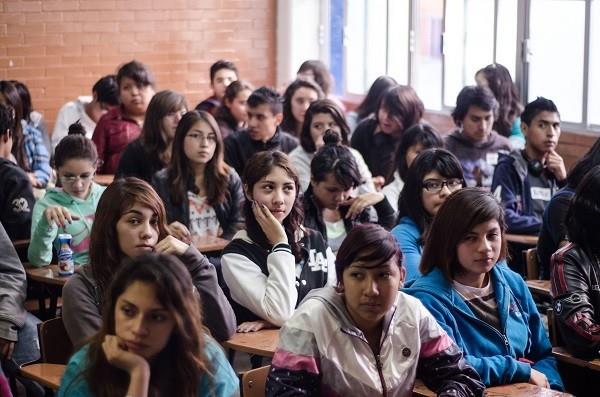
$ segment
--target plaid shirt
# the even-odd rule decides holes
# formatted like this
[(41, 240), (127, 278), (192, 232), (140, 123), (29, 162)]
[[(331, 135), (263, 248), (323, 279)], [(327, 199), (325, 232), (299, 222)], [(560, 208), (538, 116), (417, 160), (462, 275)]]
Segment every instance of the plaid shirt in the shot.
[(45, 186), (49, 181), (51, 173), (51, 168), (49, 162), (49, 154), (47, 149), (44, 144), (42, 133), (37, 129), (29, 125), (23, 125), (23, 142), (30, 169), (38, 180)]

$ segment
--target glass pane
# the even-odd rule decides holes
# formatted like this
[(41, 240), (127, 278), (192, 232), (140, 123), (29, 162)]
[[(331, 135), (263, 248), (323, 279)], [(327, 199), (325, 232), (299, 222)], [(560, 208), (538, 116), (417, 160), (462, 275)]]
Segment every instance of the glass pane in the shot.
[(306, 60), (320, 58), (319, 49), (319, 22), (320, 9), (319, 0), (299, 0), (294, 2), (293, 15), (294, 20), (299, 21), (303, 21), (302, 24), (293, 24), (294, 30), (292, 37), (293, 42), (291, 48), (293, 49), (292, 58), (292, 62), (293, 72), (295, 73), (300, 65)]
[(591, 29), (590, 36), (591, 40), (590, 45), (590, 66), (589, 64), (590, 75), (588, 89), (589, 94), (588, 113), (589, 122), (593, 124), (600, 125), (600, 0), (593, 0), (591, 11)]
[(441, 99), (442, 85), (442, 58), (441, 47), (442, 41), (443, 1), (435, 0), (420, 0), (418, 4), (416, 12), (415, 43), (414, 62), (412, 83), (419, 96), (424, 103), (427, 109), (440, 110), (442, 103)]
[(454, 107), (457, 94), (463, 86), (475, 84), (474, 75), (481, 68), (493, 62), (494, 38), (494, 0), (449, 0), (446, 8), (445, 53), (445, 78), (444, 82), (445, 86), (444, 105)]
[(350, 93), (362, 94), (366, 91), (365, 82), (365, 29), (366, 23), (365, 18), (366, 4), (366, 0), (348, 0), (347, 7), (346, 40), (346, 59), (345, 64), (346, 70), (345, 77), (346, 91)]
[(387, 74), (397, 80), (399, 84), (408, 84), (408, 46), (409, 24), (409, 1), (397, 1), (393, 0), (388, 2), (388, 48), (387, 46), (388, 61)]
[(498, 3), (497, 30), (496, 49), (496, 62), (501, 64), (508, 69), (513, 79), (515, 78), (517, 43), (518, 0), (500, 0)]
[(365, 55), (366, 69), (365, 91), (373, 80), (382, 75), (386, 74), (386, 57), (387, 11), (387, 0), (369, 0), (368, 5), (366, 19), (366, 48)]
[(559, 109), (563, 121), (582, 123), (583, 77), (585, 6), (585, 0), (531, 0), (530, 27), (530, 49), (531, 53), (529, 69), (529, 102), (539, 96), (543, 96), (554, 101)]

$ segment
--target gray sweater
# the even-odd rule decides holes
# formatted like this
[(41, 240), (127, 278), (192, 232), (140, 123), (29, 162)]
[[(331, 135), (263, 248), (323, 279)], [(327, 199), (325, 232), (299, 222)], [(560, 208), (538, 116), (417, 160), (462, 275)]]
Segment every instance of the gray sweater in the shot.
[(16, 342), (18, 338), (17, 334), (19, 329), (24, 325), (26, 313), (24, 307), (24, 302), (26, 295), (26, 275), (17, 253), (1, 222), (0, 224), (0, 338)]
[[(63, 321), (67, 332), (72, 342), (76, 348), (81, 346), (100, 329), (102, 321), (102, 303), (98, 287), (92, 275), (91, 266), (87, 265), (80, 268), (69, 280), (63, 288)], [(203, 322), (216, 340), (221, 341), (229, 339), (236, 332), (236, 319), (232, 307), (218, 284), (216, 269), (195, 247), (191, 246), (179, 258), (189, 271), (196, 289), (199, 291), (202, 304)]]

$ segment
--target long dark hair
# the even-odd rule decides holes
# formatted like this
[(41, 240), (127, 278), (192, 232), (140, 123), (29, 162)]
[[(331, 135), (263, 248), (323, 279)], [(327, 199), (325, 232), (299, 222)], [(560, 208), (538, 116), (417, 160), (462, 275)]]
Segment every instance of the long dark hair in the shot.
[(91, 341), (87, 356), (89, 364), (83, 374), (94, 395), (100, 397), (109, 397), (126, 394), (130, 376), (124, 371), (108, 363), (102, 347), (106, 335), (114, 335), (116, 331), (115, 311), (118, 298), (135, 282), (150, 284), (154, 287), (157, 299), (174, 318), (175, 324), (167, 345), (151, 362), (150, 396), (159, 396), (167, 390), (173, 395), (190, 397), (196, 396), (201, 374), (210, 374), (211, 366), (205, 355), (206, 342), (202, 322), (201, 306), (189, 273), (185, 266), (176, 258), (170, 255), (151, 253), (126, 261), (115, 275), (104, 299), (103, 312), (103, 322), (99, 331)]
[(578, 160), (568, 174), (567, 179), (568, 186), (572, 188), (572, 189), (576, 189), (587, 172), (593, 167), (600, 164), (600, 137), (586, 153), (583, 157)]
[(321, 88), (325, 96), (329, 95), (333, 89), (333, 79), (329, 70), (323, 62), (319, 60), (308, 60), (303, 62), (299, 68), (297, 73), (300, 74), (307, 72), (312, 72), (313, 79)]
[(156, 93), (152, 98), (147, 109), (140, 138), (146, 153), (152, 156), (159, 158), (162, 153), (167, 149), (168, 143), (163, 136), (162, 127), (163, 118), (172, 112), (177, 112), (183, 108), (187, 110), (187, 104), (184, 96), (174, 91), (167, 90)]
[(499, 260), (505, 259), (507, 255), (507, 248), (504, 236), (506, 227), (504, 219), (504, 210), (491, 193), (479, 188), (465, 188), (452, 193), (444, 202), (434, 218), (424, 246), (419, 269), (422, 275), (430, 273), (435, 267), (439, 268), (448, 280), (453, 280), (456, 274), (462, 267), (458, 260), (457, 249), (458, 245), (473, 228), (482, 223), (492, 220), (496, 220), (500, 226), (502, 242)]
[(194, 172), (184, 151), (184, 144), (185, 138), (190, 129), (198, 122), (203, 121), (209, 125), (216, 137), (216, 147), (213, 156), (206, 165), (204, 171), (204, 180), (208, 202), (212, 207), (225, 201), (229, 195), (228, 184), (230, 168), (224, 161), (224, 150), (223, 141), (218, 124), (209, 112), (193, 110), (185, 114), (179, 123), (176, 130), (171, 163), (168, 169), (168, 175), (173, 187), (171, 194), (171, 198), (175, 204), (180, 205), (187, 199), (187, 192), (190, 188), (196, 195), (200, 189), (194, 184)]
[(571, 200), (570, 206), (565, 219), (565, 224), (567, 228), (569, 240), (570, 241), (580, 246), (590, 257), (600, 256), (600, 235), (596, 233), (600, 228), (600, 165), (596, 165), (586, 174), (581, 182), (578, 186), (575, 194)]
[(218, 122), (222, 122), (234, 132), (238, 129), (238, 120), (234, 117), (226, 103), (234, 101), (239, 93), (246, 90), (251, 92), (255, 89), (250, 83), (242, 80), (236, 80), (229, 84), (226, 89), (220, 105), (216, 112), (215, 118)]
[[(432, 148), (443, 148), (444, 146), (443, 141), (438, 132), (431, 126), (425, 123), (419, 123), (407, 129), (404, 133), (401, 141), (395, 154), (395, 160), (396, 168), (402, 180), (406, 180), (409, 166), (406, 161), (406, 155), (409, 149), (413, 146), (419, 144), (425, 149)], [(388, 176), (388, 180), (393, 180), (393, 171), (391, 175)]]
[(316, 153), (311, 162), (310, 168), (311, 172), (311, 180), (317, 182), (321, 182), (331, 173), (336, 181), (346, 189), (357, 187), (362, 183), (361, 175), (353, 155), (349, 148), (341, 144), (341, 139), (339, 134), (331, 130), (327, 130), (323, 138), (325, 143)]
[(461, 179), (463, 187), (466, 186), (461, 165), (458, 159), (450, 152), (444, 149), (434, 148), (425, 150), (418, 155), (409, 168), (404, 182), (404, 186), (400, 194), (398, 205), (399, 210), (398, 223), (402, 217), (409, 216), (418, 227), (423, 237), (428, 231), (433, 217), (425, 210), (422, 199), (423, 193), (423, 180), (426, 175), (432, 171), (436, 171), (443, 177), (447, 179), (456, 178)]
[(350, 129), (340, 108), (334, 102), (329, 99), (320, 99), (310, 104), (310, 105), (306, 112), (300, 136), (300, 143), (303, 149), (309, 153), (314, 153), (316, 150), (316, 146), (311, 134), (311, 126), (314, 116), (318, 114), (327, 114), (331, 115), (333, 119), (340, 129), (341, 141), (343, 145), (348, 145), (348, 136), (350, 133)]
[[(391, 117), (395, 118), (399, 125), (399, 134), (403, 133), (408, 128), (413, 125), (418, 123), (422, 119), (424, 112), (424, 105), (414, 89), (410, 86), (398, 85), (389, 88), (382, 96), (377, 108), (378, 111), (382, 107), (386, 109)], [(375, 118), (379, 123), (378, 116), (378, 112), (375, 112)]]
[(0, 93), (4, 98), (5, 102), (13, 108), (14, 112), (14, 124), (12, 128), (13, 137), (12, 154), (14, 155), (18, 165), (25, 171), (30, 171), (30, 165), (27, 156), (25, 152), (23, 130), (21, 122), (23, 118), (23, 108), (21, 100), (17, 90), (11, 82), (3, 79), (0, 83)]
[[(288, 157), (285, 153), (278, 151), (263, 151), (255, 154), (249, 159), (244, 169), (243, 178), (244, 187), (247, 193), (251, 195), (254, 185), (266, 176), (276, 167), (283, 169), (286, 173), (294, 182), (296, 190), (296, 197), (292, 208), (288, 216), (283, 220), (282, 224), (285, 230), (292, 252), (297, 260), (302, 259), (302, 253), (300, 244), (297, 240), (297, 233), (301, 228), (303, 221), (303, 214), (301, 200), (299, 199), (300, 193), (299, 179)], [(247, 234), (255, 243), (267, 249), (271, 249), (271, 245), (257, 221), (252, 210), (252, 202), (247, 198), (244, 204), (244, 210)]]
[(375, 113), (383, 95), (389, 88), (398, 84), (396, 80), (389, 76), (379, 76), (372, 84), (363, 100), (355, 110), (358, 116), (359, 121), (374, 113)]
[(123, 255), (119, 246), (116, 225), (121, 216), (136, 203), (140, 204), (151, 209), (157, 217), (157, 227), (160, 241), (168, 235), (165, 223), (166, 218), (164, 204), (158, 195), (148, 183), (135, 177), (128, 177), (121, 179), (117, 179), (106, 188), (98, 203), (90, 236), (89, 255), (90, 260), (89, 265), (101, 296), (108, 286), (116, 271), (120, 268)]
[(323, 92), (317, 84), (311, 80), (298, 78), (287, 87), (283, 96), (283, 119), (281, 125), (282, 130), (296, 136), (298, 130), (302, 127), (295, 118), (292, 112), (292, 99), (297, 90), (301, 88), (307, 88), (317, 92), (317, 99), (322, 99), (324, 96)]

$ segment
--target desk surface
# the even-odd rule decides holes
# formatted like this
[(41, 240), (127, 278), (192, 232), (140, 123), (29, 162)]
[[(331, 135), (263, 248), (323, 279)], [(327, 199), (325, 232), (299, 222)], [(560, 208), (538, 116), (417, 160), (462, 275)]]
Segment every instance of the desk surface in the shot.
[[(42, 267), (39, 268), (30, 266), (26, 266), (25, 269), (27, 276), (31, 279), (43, 283), (63, 286), (71, 276), (62, 276), (58, 274), (58, 265), (50, 265)], [(76, 270), (77, 268), (80, 266), (76, 266)]]
[(65, 365), (57, 364), (38, 363), (21, 367), (20, 371), (24, 376), (37, 382), (53, 390), (57, 390), (59, 387), (61, 379), (66, 367)]
[(538, 238), (538, 236), (534, 235), (528, 235), (512, 234), (506, 233), (505, 235), (505, 239), (509, 242), (520, 243), (526, 245), (533, 246), (531, 247), (537, 246)]
[(214, 236), (195, 236), (191, 239), (194, 245), (201, 253), (214, 252), (220, 252), (229, 244), (229, 240)]
[(240, 333), (233, 334), (235, 335), (227, 341), (223, 342), (224, 347), (234, 350), (266, 357), (271, 357), (273, 356), (279, 341), (279, 329), (264, 329), (256, 332)]
[(596, 371), (600, 372), (600, 359), (588, 360), (581, 359), (577, 358), (572, 355), (563, 347), (553, 347), (552, 351), (555, 358), (560, 361), (581, 367), (587, 368)]
[(114, 179), (114, 175), (110, 174), (96, 174), (94, 178), (95, 182), (101, 185), (102, 185), (106, 186), (111, 184), (112, 183)]
[[(492, 387), (486, 389), (485, 396), (488, 397), (561, 397), (572, 396), (569, 394), (560, 392), (544, 388), (527, 383), (516, 383), (512, 384)], [(413, 389), (413, 397), (434, 397), (437, 395), (425, 386), (421, 380), (417, 379)]]

